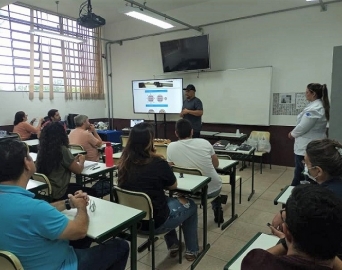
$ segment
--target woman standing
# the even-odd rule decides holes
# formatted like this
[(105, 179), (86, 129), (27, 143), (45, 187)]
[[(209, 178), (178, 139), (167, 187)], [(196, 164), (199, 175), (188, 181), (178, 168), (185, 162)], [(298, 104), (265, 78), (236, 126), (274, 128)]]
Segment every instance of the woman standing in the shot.
[(18, 133), (23, 141), (24, 140), (25, 140), (37, 138), (37, 134), (40, 132), (43, 119), (40, 119), (36, 128), (35, 126), (34, 128), (33, 124), (37, 118), (33, 118), (30, 123), (31, 124), (27, 123), (27, 116), (29, 116), (22, 111), (18, 111), (15, 115), (13, 132)]
[[(167, 233), (164, 238), (171, 257), (177, 256), (179, 247), (178, 240), (175, 228), (182, 224), (186, 248), (185, 258), (189, 261), (193, 261), (197, 256), (199, 251), (197, 233), (198, 218), (197, 217), (197, 206), (193, 201), (182, 197), (176, 198), (172, 198), (165, 196), (164, 190), (167, 189), (171, 190), (177, 188), (177, 181), (171, 169), (166, 160), (165, 160), (155, 153), (153, 142), (154, 138), (153, 127), (147, 123), (141, 123), (134, 126), (131, 131), (118, 166), (118, 183), (121, 188), (133, 191), (146, 193), (152, 201), (155, 224), (156, 234)], [(148, 231), (148, 221), (142, 221), (141, 231)]]
[(306, 148), (309, 142), (313, 140), (326, 138), (326, 127), (329, 120), (329, 114), (330, 106), (327, 88), (325, 84), (322, 85), (318, 83), (310, 83), (307, 87), (305, 94), (309, 103), (297, 117), (297, 122), (296, 127), (287, 135), (291, 139), (295, 139), (294, 147), (295, 159), (295, 166), (294, 177), (291, 185), (294, 186), (299, 185), (301, 180), (304, 180), (304, 176), (302, 173), (304, 169), (303, 162)]

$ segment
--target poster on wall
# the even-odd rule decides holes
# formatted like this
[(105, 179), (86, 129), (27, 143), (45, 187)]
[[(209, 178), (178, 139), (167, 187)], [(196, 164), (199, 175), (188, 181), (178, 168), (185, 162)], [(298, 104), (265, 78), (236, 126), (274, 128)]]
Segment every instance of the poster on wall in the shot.
[(297, 115), (305, 108), (308, 103), (307, 99), (306, 101), (305, 93), (273, 93), (273, 100), (272, 115)]
[(293, 93), (282, 93), (280, 94), (279, 103), (282, 104), (295, 104), (295, 94)]
[(305, 96), (305, 93), (296, 93), (296, 109), (298, 110), (302, 110), (307, 106), (308, 102)]

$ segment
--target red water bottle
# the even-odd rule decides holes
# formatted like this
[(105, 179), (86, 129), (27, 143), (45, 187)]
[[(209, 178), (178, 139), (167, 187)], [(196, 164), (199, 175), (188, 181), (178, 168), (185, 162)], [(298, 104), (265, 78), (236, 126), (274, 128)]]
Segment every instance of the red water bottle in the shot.
[(106, 167), (112, 167), (114, 165), (113, 154), (113, 149), (110, 142), (106, 142), (105, 152), (106, 160)]

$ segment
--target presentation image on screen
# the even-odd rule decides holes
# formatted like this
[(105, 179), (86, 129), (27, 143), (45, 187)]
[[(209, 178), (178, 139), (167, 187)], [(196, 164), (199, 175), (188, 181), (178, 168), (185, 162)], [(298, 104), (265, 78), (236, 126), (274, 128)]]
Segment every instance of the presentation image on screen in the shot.
[(180, 78), (176, 79), (169, 79), (137, 80), (132, 81), (133, 103), (134, 113), (158, 113), (163, 114), (180, 113), (182, 108), (183, 98), (183, 79)]

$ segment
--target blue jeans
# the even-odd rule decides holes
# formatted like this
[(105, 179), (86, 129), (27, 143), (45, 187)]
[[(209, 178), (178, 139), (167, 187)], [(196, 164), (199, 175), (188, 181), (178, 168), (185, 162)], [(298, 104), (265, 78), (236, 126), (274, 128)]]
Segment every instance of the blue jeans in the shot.
[(159, 227), (155, 231), (156, 234), (160, 234), (168, 232), (164, 237), (169, 250), (173, 244), (178, 245), (179, 243), (175, 227), (176, 229), (181, 223), (186, 247), (186, 251), (191, 252), (189, 253), (197, 254), (199, 250), (198, 242), (197, 229), (198, 225), (197, 206), (192, 200), (188, 199), (188, 203), (183, 205), (177, 198), (171, 198), (167, 197), (167, 202), (170, 212), (168, 219)]
[(292, 180), (291, 186), (296, 186), (300, 184), (300, 180), (301, 181), (305, 180), (305, 178), (302, 172), (304, 171), (304, 164), (301, 162), (304, 160), (304, 156), (299, 155), (295, 155), (295, 168), (293, 182)]
[(126, 266), (127, 261), (129, 254), (129, 247), (128, 243), (124, 240), (118, 238), (114, 238), (102, 244), (86, 249), (74, 249), (78, 260), (78, 270), (101, 270), (105, 269), (112, 270), (124, 270)]

